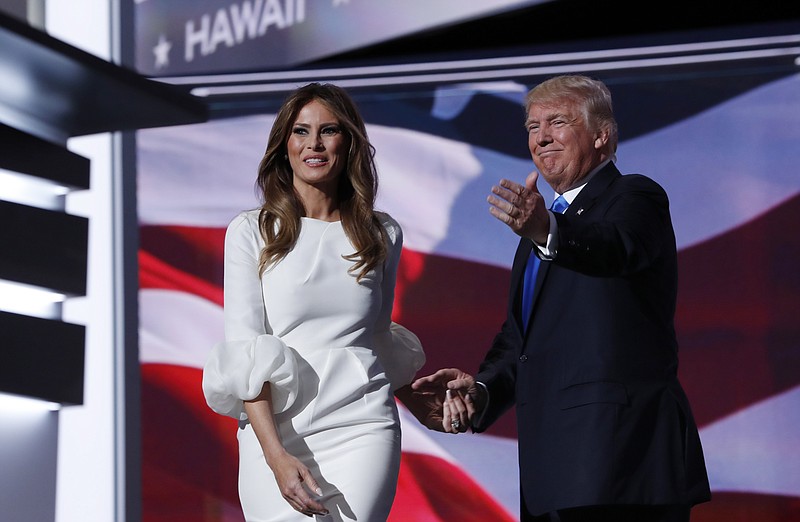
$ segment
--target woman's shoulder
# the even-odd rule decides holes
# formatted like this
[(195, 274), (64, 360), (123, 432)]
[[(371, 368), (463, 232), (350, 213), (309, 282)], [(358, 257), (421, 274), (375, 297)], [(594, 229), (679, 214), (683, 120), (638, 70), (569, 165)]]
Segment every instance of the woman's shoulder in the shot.
[(256, 223), (257, 225), (259, 219), (260, 209), (256, 208), (256, 209), (245, 210), (236, 215), (230, 222), (228, 226), (239, 226), (246, 223), (249, 224)]
[(391, 243), (397, 243), (398, 241), (402, 241), (402, 228), (398, 222), (388, 213), (380, 211), (375, 211), (375, 214), (381, 224), (387, 233)]
[(255, 236), (259, 228), (258, 223), (260, 209), (253, 209), (240, 212), (228, 223), (226, 235), (228, 237), (244, 237), (251, 238)]

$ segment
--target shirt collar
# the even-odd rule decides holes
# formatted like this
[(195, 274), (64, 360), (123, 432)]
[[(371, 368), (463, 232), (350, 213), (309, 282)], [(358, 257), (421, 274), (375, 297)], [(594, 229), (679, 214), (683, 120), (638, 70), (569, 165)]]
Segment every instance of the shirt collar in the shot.
[[(598, 172), (609, 163), (611, 162), (613, 158), (609, 158), (598, 165), (584, 178), (584, 182), (580, 185), (561, 194), (567, 202), (570, 206), (571, 204), (580, 192), (596, 174)], [(554, 199), (558, 197), (559, 193), (555, 193)]]

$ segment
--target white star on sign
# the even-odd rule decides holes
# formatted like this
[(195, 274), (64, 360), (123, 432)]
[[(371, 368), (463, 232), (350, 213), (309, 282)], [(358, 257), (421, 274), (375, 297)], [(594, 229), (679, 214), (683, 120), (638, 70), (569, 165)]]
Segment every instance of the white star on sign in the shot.
[(155, 57), (155, 68), (160, 69), (169, 65), (169, 55), (172, 45), (162, 33), (159, 37), (158, 44), (153, 49)]

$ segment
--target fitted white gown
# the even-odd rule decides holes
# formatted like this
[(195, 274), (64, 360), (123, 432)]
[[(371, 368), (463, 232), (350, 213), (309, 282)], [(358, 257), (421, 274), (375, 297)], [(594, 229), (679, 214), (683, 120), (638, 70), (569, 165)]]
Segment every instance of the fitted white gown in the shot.
[(417, 336), (391, 321), (394, 288), (403, 235), (399, 225), (387, 214), (378, 214), (390, 240), (386, 265), (368, 274), (359, 284), (348, 270), (353, 263), (341, 257), (355, 252), (340, 223), (302, 218), (301, 232), (294, 250), (259, 278), (257, 265), (263, 241), (258, 229), (258, 210), (239, 214), (228, 226), (225, 242), (224, 303), (225, 341), (215, 345), (203, 370), (203, 389), (209, 406), (216, 412), (239, 419), (239, 497), (247, 522), (310, 520), (285, 502), (244, 412), (242, 401), (255, 398), (267, 380), (271, 385), (274, 410), (282, 442), (288, 451), (306, 464), (323, 490), (322, 501), (331, 514), (315, 520), (385, 522), (395, 495), (400, 458), (400, 426), (393, 390), (410, 382), (426, 360)]

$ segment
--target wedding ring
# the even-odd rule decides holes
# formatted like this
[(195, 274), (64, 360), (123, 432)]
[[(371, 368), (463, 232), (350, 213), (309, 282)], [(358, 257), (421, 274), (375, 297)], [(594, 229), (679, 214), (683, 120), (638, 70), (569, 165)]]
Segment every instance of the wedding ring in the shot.
[(451, 420), (451, 426), (454, 430), (458, 431), (460, 428), (461, 424), (459, 419), (455, 419)]

